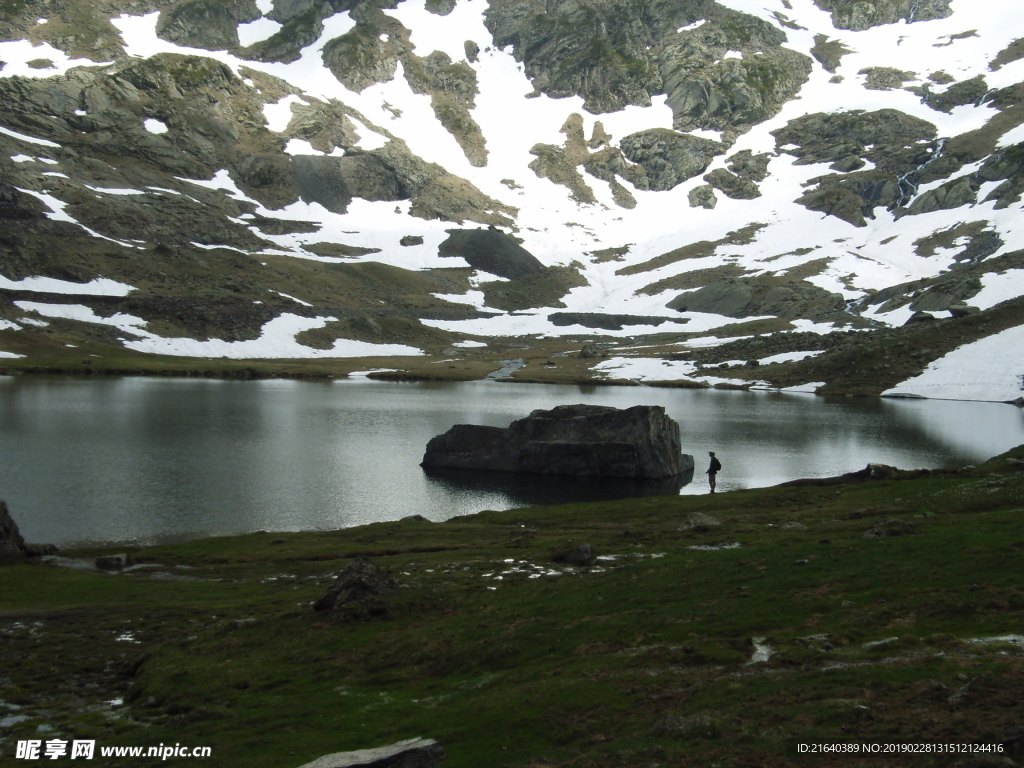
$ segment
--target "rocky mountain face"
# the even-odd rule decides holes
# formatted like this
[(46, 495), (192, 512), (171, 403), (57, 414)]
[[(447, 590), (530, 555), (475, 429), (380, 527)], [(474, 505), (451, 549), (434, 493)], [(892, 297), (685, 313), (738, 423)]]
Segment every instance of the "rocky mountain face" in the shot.
[[(1003, 0), (970, 7), (956, 0), (508, 0), (6, 0), (0, 4), (0, 360), (10, 371), (136, 354), (213, 359), (378, 358), (401, 370), (515, 345), (545, 349), (597, 341), (608, 351), (576, 376), (730, 386), (829, 386), (844, 375), (810, 360), (846, 344), (780, 349), (725, 377), (692, 362), (729, 363), (725, 349), (743, 339), (855, 333), (884, 345), (913, 344), (927, 330), (927, 351), (860, 391), (1012, 401), (1024, 393), (1011, 350), (1024, 338), (1024, 40), (1015, 35), (1016, 7)], [(985, 372), (986, 386), (972, 388), (961, 357)]]

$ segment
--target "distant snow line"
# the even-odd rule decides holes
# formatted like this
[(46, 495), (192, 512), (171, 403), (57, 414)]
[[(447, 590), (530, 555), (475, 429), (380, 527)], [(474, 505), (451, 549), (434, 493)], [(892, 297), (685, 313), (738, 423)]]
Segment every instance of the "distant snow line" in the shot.
[(44, 316), (113, 326), (140, 339), (124, 342), (124, 347), (145, 353), (202, 358), (259, 359), (292, 359), (353, 357), (420, 356), (425, 354), (422, 350), (404, 345), (371, 343), (338, 338), (330, 349), (320, 350), (302, 345), (295, 341), (295, 336), (304, 331), (322, 327), (337, 318), (331, 317), (306, 318), (286, 313), (267, 322), (256, 340), (230, 342), (221, 340), (200, 341), (183, 337), (171, 338), (157, 336), (144, 328), (148, 321), (134, 316), (118, 313), (108, 317), (100, 317), (88, 306), (68, 304), (50, 304), (27, 301), (14, 301), (15, 305), (27, 312), (36, 312)]

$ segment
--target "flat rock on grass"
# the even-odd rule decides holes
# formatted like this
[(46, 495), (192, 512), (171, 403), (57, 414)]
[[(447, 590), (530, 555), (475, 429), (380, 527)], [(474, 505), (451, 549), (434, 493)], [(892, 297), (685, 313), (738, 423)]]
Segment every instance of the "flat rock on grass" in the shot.
[(436, 741), (431, 739), (414, 738), (387, 746), (356, 751), (336, 753), (324, 756), (302, 766), (299, 768), (431, 768), (439, 764), (445, 757), (444, 751)]

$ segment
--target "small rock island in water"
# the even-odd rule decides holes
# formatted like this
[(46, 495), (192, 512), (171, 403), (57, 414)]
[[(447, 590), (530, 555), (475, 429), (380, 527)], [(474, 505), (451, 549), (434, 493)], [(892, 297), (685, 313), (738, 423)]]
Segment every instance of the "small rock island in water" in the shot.
[(660, 479), (682, 474), (693, 470), (693, 456), (681, 453), (679, 424), (665, 414), (664, 407), (639, 405), (626, 409), (578, 404), (558, 406), (550, 410), (538, 410), (504, 428), (459, 424), (430, 440), (421, 465), (425, 467), (469, 469), (544, 474), (646, 479)]

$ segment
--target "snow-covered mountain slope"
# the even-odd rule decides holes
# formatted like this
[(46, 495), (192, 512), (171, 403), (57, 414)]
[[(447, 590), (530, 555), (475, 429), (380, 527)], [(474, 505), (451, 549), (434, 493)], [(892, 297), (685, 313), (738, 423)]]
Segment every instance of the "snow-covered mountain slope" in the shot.
[[(1024, 394), (1016, 350), (1024, 317), (1024, 32), (1010, 0), (874, 0), (593, 0), (375, 0), (281, 0), (96, 2), (21, 0), (0, 8), (0, 355), (33, 355), (87, 342), (153, 354), (240, 358), (436, 356), (466, 336), (482, 341), (599, 337), (620, 347), (592, 363), (588, 375), (761, 386), (833, 385), (850, 365), (866, 366), (871, 383), (832, 389), (1011, 401)], [(854, 362), (857, 349), (876, 345), (902, 364)], [(727, 377), (708, 369), (730, 362)]]

